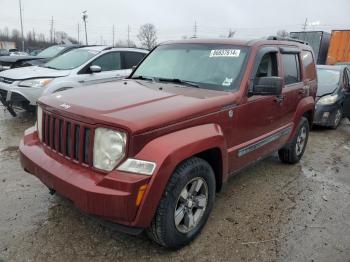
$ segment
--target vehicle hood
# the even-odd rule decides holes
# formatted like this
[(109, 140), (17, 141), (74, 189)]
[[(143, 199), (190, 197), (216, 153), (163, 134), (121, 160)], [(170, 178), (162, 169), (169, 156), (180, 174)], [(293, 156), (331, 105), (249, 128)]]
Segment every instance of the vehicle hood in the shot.
[(43, 57), (33, 56), (1, 56), (0, 58), (0, 62), (13, 63), (15, 63), (19, 61), (33, 60), (44, 59)]
[(68, 70), (56, 70), (48, 68), (36, 66), (31, 66), (29, 67), (25, 67), (12, 69), (4, 71), (0, 73), (0, 77), (3, 77), (12, 79), (17, 80), (21, 80), (33, 78), (52, 77), (61, 77), (66, 76), (72, 71)]
[(334, 93), (337, 90), (338, 86), (339, 85), (324, 85), (318, 84), (317, 95), (315, 96), (320, 97), (321, 97), (325, 95)]
[(50, 107), (47, 110), (60, 111), (59, 114), (71, 114), (73, 118), (87, 119), (92, 120), (92, 124), (101, 123), (109, 123), (115, 126), (126, 129), (135, 134), (174, 124), (213, 112), (221, 110), (223, 106), (234, 103), (236, 93), (209, 90), (171, 84), (151, 83), (146, 81), (125, 80), (121, 81), (106, 83), (83, 88), (78, 88), (42, 97), (38, 102)]

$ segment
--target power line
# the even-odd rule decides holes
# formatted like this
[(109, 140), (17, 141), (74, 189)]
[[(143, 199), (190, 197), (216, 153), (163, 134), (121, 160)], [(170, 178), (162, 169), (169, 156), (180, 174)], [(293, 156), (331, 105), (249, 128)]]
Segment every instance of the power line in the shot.
[(115, 43), (115, 25), (113, 25), (112, 32), (113, 35), (112, 40), (112, 47), (114, 47)]
[(130, 25), (128, 25), (128, 27), (127, 31), (128, 35), (127, 34), (128, 38), (128, 47), (130, 47)]
[(302, 28), (304, 32), (305, 30), (306, 32), (308, 18), (306, 18), (305, 22)]
[(53, 43), (54, 37), (54, 28), (53, 30), (54, 26), (54, 22), (53, 17), (52, 15), (50, 22), (50, 42)]
[(19, 0), (20, 16), (21, 29), (22, 45), (22, 51), (24, 51), (24, 37), (23, 26), (22, 11), (22, 7), (21, 0)]
[(197, 24), (195, 20), (193, 31), (194, 30), (193, 38), (197, 38)]

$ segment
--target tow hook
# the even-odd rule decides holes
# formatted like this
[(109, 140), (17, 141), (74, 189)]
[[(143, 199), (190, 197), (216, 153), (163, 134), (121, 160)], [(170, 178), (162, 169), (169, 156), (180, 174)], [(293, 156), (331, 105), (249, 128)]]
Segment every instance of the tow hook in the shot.
[(56, 192), (57, 191), (51, 188), (49, 188), (49, 193), (52, 195), (54, 195)]

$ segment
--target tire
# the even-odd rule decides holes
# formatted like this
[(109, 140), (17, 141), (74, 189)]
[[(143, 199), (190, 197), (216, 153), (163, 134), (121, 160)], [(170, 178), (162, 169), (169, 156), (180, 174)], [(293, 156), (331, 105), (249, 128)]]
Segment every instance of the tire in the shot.
[(278, 151), (279, 158), (283, 163), (294, 164), (298, 162), (299, 162), (305, 151), (308, 140), (309, 134), (309, 129), (310, 129), (308, 120), (304, 117), (302, 117), (297, 129), (297, 131), (293, 140), (284, 147)]
[(331, 128), (335, 130), (336, 129), (337, 129), (341, 122), (343, 116), (343, 112), (342, 107), (339, 107), (336, 111), (334, 115), (334, 118), (333, 123), (331, 127)]
[[(214, 204), (216, 187), (215, 184), (215, 175), (210, 165), (203, 159), (197, 157), (193, 157), (186, 160), (179, 165), (171, 177), (160, 201), (155, 215), (150, 226), (146, 231), (147, 235), (154, 241), (160, 245), (170, 248), (177, 249), (188, 244), (199, 234), (206, 223)], [(197, 193), (193, 192), (194, 197), (191, 199), (191, 189), (197, 186), (200, 187)], [(189, 218), (194, 214), (192, 220)], [(192, 225), (189, 221), (193, 221)], [(185, 192), (187, 192), (187, 199)]]

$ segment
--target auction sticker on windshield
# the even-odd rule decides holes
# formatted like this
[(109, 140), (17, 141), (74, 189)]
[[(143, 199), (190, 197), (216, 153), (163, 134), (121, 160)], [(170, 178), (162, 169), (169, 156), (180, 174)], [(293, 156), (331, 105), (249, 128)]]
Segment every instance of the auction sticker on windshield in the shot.
[(215, 50), (211, 50), (209, 57), (239, 57), (240, 53), (241, 50), (237, 49), (217, 49)]

